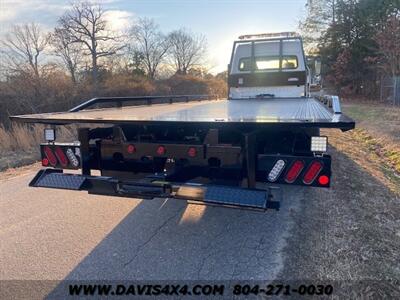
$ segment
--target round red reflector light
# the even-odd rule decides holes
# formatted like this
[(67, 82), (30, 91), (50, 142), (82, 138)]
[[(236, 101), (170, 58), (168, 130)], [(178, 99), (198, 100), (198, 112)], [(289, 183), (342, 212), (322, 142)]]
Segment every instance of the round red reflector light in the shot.
[(48, 166), (49, 164), (49, 160), (47, 158), (43, 158), (42, 161), (42, 166)]
[(188, 150), (188, 155), (191, 157), (195, 157), (197, 155), (197, 151), (195, 147), (190, 147)]
[(327, 185), (329, 182), (329, 177), (325, 175), (321, 175), (323, 176), (320, 176), (318, 180), (319, 184), (323, 185)]
[(136, 152), (136, 147), (133, 145), (131, 144), (127, 146), (127, 152), (131, 154)]
[(160, 155), (164, 155), (166, 152), (166, 148), (163, 146), (159, 146), (157, 149), (157, 154)]

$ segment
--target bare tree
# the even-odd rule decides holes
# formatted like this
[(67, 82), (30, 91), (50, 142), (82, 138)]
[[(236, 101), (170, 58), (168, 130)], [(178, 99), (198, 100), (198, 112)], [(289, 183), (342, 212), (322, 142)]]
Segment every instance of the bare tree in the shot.
[(141, 18), (137, 23), (133, 25), (130, 31), (130, 34), (135, 46), (134, 48), (137, 52), (142, 54), (144, 58), (144, 62), (147, 74), (149, 78), (154, 79), (157, 73), (158, 68), (165, 57), (169, 47), (168, 39), (163, 35), (159, 29), (158, 25), (153, 20), (146, 18)]
[(170, 33), (168, 37), (170, 45), (171, 46), (169, 51), (174, 64), (176, 72), (180, 74), (187, 74), (189, 69), (200, 64), (205, 55), (206, 49), (206, 40), (204, 36), (194, 34), (185, 29), (180, 29)]
[(68, 34), (69, 42), (81, 44), (91, 58), (92, 78), (96, 90), (98, 83), (98, 72), (99, 68), (98, 64), (100, 58), (110, 56), (115, 54), (124, 47), (119, 41), (118, 37), (114, 36), (112, 32), (108, 28), (105, 13), (101, 5), (97, 5), (87, 2), (79, 2), (72, 5), (72, 8), (63, 15), (59, 20), (60, 27)]
[(64, 64), (71, 76), (71, 79), (74, 84), (76, 83), (76, 72), (79, 64), (82, 58), (82, 49), (79, 44), (71, 42), (70, 35), (62, 28), (55, 28), (53, 33), (51, 36), (51, 43), (54, 48), (54, 54), (62, 59)]
[(48, 34), (43, 33), (37, 24), (31, 23), (32, 24), (19, 25), (15, 25), (5, 37), (1, 43), (2, 45), (2, 56), (9, 69), (15, 71), (24, 71), (24, 66), (28, 65), (36, 78), (40, 78), (40, 62), (39, 60), (49, 42), (49, 38)]
[(307, 2), (305, 5), (306, 13), (303, 19), (299, 23), (298, 27), (302, 36), (305, 45), (305, 49), (307, 53), (318, 53), (318, 44), (322, 35), (329, 27), (329, 25), (334, 24), (336, 21), (337, 0), (307, 0)]

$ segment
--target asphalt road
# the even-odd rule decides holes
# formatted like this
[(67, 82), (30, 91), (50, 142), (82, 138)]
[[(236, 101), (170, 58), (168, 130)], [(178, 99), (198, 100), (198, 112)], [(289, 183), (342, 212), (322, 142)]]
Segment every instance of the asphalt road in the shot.
[[(85, 192), (78, 192), (37, 188), (29, 188), (28, 184), (38, 167), (34, 166), (22, 173), (0, 181), (0, 235), (1, 243), (0, 280), (170, 280), (273, 280), (282, 269), (285, 241), (292, 227), (290, 215), (303, 199), (303, 188), (290, 188), (283, 191), (280, 211), (256, 212), (244, 210), (189, 204), (181, 200), (146, 200), (89, 195)], [(40, 292), (45, 293), (51, 291), (51, 285)]]

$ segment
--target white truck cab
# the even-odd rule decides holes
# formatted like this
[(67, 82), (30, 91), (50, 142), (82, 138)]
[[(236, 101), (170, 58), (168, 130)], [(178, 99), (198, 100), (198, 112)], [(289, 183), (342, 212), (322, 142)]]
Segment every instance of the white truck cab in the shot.
[(303, 97), (308, 95), (308, 90), (307, 65), (301, 37), (295, 33), (291, 32), (284, 32), (282, 33), (270, 33), (240, 36), (238, 40), (234, 42), (231, 59), (228, 69), (228, 77), (229, 99), (242, 99), (271, 97), (274, 98)]

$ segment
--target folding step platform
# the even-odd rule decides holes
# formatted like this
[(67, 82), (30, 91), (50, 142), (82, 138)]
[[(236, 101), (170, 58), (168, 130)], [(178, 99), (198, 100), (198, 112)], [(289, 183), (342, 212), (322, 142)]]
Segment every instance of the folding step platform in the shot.
[(54, 188), (72, 190), (85, 190), (92, 194), (149, 199), (158, 198), (172, 198), (186, 200), (200, 204), (213, 205), (258, 210), (274, 209), (279, 210), (280, 204), (278, 198), (272, 191), (277, 189), (269, 186), (267, 190), (257, 189), (252, 189), (203, 184), (181, 184), (165, 182), (123, 182), (111, 177), (68, 174), (56, 169), (44, 169), (39, 171), (29, 185), (35, 187)]
[(62, 170), (50, 169), (43, 169), (45, 170), (40, 170), (30, 183), (29, 186), (37, 187), (54, 188), (73, 190), (80, 190), (86, 179), (84, 176), (71, 174), (66, 174), (62, 173)]
[(273, 197), (271, 191), (252, 189), (248, 189), (233, 187), (228, 187), (208, 185), (183, 185), (176, 191), (174, 198), (182, 199), (186, 199), (190, 201), (201, 202), (209, 204), (227, 206), (249, 208), (263, 210), (270, 208), (279, 209), (279, 202), (272, 199)]

